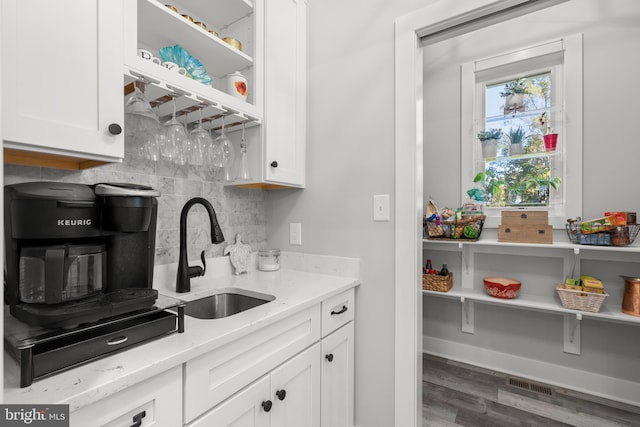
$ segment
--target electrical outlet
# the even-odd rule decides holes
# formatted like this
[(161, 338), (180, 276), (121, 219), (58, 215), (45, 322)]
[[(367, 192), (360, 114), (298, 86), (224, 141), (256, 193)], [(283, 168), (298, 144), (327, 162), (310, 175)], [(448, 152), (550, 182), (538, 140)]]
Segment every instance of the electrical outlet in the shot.
[(301, 234), (301, 223), (290, 223), (290, 244), (293, 245), (302, 245)]

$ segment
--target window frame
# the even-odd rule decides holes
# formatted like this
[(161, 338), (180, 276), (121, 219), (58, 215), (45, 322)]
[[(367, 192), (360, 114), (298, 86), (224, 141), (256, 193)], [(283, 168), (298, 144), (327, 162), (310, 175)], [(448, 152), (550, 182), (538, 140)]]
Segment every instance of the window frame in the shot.
[(461, 192), (466, 198), (466, 190), (472, 187), (476, 169), (476, 161), (481, 157), (479, 144), (476, 137), (479, 128), (477, 124), (480, 120), (484, 128), (485, 112), (485, 102), (484, 95), (486, 86), (505, 79), (523, 77), (542, 71), (552, 71), (552, 100), (558, 100), (552, 104), (552, 125), (559, 136), (559, 153), (554, 155), (556, 174), (562, 178), (561, 191), (550, 196), (550, 206), (526, 207), (485, 208), (486, 220), (484, 226), (490, 228), (496, 228), (501, 224), (501, 210), (549, 210), (549, 223), (555, 228), (563, 228), (567, 218), (581, 215), (582, 205), (582, 33), (486, 58), (461, 64)]

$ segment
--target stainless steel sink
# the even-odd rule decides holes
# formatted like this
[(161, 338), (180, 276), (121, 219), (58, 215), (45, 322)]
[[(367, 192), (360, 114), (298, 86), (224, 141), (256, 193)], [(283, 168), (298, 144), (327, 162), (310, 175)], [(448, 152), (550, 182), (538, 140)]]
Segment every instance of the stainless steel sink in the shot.
[(201, 319), (218, 319), (227, 317), (250, 309), (256, 307), (274, 300), (274, 296), (241, 289), (231, 289), (220, 293), (186, 303), (184, 313), (189, 316)]

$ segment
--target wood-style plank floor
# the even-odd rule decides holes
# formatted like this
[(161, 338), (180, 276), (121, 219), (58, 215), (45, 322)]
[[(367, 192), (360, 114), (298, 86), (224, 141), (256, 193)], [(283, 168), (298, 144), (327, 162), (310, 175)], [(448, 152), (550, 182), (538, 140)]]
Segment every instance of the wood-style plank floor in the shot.
[(552, 386), (552, 395), (542, 393), (525, 389), (508, 384), (509, 375), (425, 354), (423, 358), (423, 427), (438, 427), (465, 426), (469, 427), (536, 426), (546, 427), (563, 426), (596, 427), (629, 426), (640, 427), (640, 407), (633, 406)]

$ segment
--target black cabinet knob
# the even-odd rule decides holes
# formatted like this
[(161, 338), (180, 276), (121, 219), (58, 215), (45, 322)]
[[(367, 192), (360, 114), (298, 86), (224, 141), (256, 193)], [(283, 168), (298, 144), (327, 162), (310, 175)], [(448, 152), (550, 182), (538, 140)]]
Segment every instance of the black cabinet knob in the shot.
[(334, 355), (330, 353), (330, 354), (325, 355), (325, 358), (330, 362), (332, 362), (334, 358)]
[(278, 162), (276, 161), (272, 161), (270, 165), (271, 167), (276, 168), (278, 167)]
[(114, 135), (118, 135), (122, 132), (122, 128), (119, 124), (115, 123), (113, 123), (108, 126), (108, 130), (110, 134)]
[(268, 400), (264, 401), (263, 400), (262, 404), (261, 404), (265, 412), (269, 412), (271, 410), (272, 406), (272, 401)]
[(279, 390), (275, 393), (279, 400), (284, 400), (286, 396), (286, 390), (282, 389), (283, 390)]

